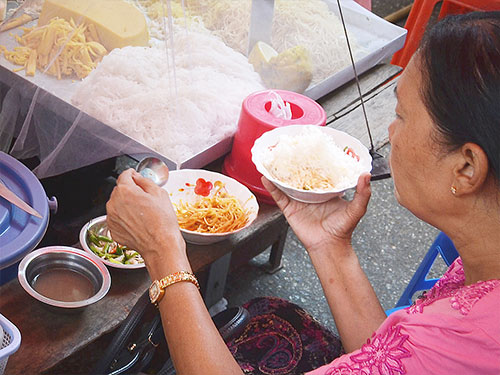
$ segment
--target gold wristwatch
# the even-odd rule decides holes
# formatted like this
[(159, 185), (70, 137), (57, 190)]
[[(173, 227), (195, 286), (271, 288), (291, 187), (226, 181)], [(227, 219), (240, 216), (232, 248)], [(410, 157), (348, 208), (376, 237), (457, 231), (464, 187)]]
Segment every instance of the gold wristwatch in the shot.
[(159, 280), (154, 280), (149, 288), (149, 295), (151, 302), (156, 305), (160, 302), (164, 294), (167, 287), (176, 283), (185, 281), (190, 282), (197, 286), (198, 290), (200, 288), (198, 281), (195, 276), (195, 275), (187, 271), (180, 271), (169, 275)]

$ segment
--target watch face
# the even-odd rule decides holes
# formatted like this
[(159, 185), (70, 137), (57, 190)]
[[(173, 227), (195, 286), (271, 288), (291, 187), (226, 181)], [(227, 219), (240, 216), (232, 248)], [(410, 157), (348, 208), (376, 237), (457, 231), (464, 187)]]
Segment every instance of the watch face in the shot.
[(155, 280), (151, 285), (149, 289), (149, 294), (151, 302), (154, 303), (156, 302), (161, 292), (158, 280)]

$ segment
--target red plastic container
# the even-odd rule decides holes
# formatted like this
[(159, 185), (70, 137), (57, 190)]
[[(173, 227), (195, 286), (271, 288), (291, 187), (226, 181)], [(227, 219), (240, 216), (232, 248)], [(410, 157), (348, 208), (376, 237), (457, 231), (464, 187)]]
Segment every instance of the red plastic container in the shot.
[[(243, 101), (237, 131), (235, 135), (231, 152), (223, 162), (223, 173), (237, 180), (249, 188), (262, 203), (274, 204), (273, 199), (261, 183), (261, 175), (256, 169), (251, 159), (251, 150), (256, 139), (264, 133), (277, 127), (292, 125), (313, 125), (324, 126), (326, 122), (326, 114), (322, 107), (315, 101), (303, 95), (294, 92), (282, 90), (267, 90), (251, 94)], [(292, 115), (290, 120), (280, 119), (269, 113), (271, 106), (271, 91), (278, 93), (285, 102), (290, 104)]]

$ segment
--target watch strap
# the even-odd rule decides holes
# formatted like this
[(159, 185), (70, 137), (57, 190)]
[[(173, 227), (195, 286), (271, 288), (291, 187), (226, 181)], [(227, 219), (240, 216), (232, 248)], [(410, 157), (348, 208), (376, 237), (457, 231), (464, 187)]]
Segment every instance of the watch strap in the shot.
[(163, 297), (165, 289), (170, 286), (177, 283), (186, 281), (193, 283), (199, 290), (200, 288), (199, 283), (195, 275), (188, 271), (179, 271), (162, 278), (163, 279), (153, 281), (150, 287), (150, 298), (151, 302), (157, 305)]

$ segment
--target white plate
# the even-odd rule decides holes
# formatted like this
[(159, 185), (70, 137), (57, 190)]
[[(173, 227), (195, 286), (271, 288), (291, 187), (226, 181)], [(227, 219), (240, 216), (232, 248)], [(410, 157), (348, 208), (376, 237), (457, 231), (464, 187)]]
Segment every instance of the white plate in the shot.
[(203, 233), (187, 230), (180, 228), (184, 238), (189, 243), (202, 245), (214, 243), (224, 240), (231, 235), (240, 231), (248, 227), (254, 221), (257, 216), (259, 207), (255, 196), (251, 193), (249, 189), (237, 181), (229, 177), (219, 173), (200, 169), (180, 169), (182, 170), (170, 171), (167, 183), (162, 187), (169, 192), (172, 203), (177, 204), (182, 200), (183, 202), (192, 203), (196, 201), (200, 196), (194, 193), (194, 189), (196, 182), (199, 178), (209, 181), (214, 185), (217, 180), (225, 184), (225, 188), (229, 194), (236, 197), (244, 208), (248, 209), (250, 213), (248, 221), (244, 227), (232, 232), (222, 233)]
[(274, 129), (265, 133), (255, 141), (253, 148), (251, 150), (252, 156), (252, 160), (255, 165), (257, 170), (287, 195), (291, 198), (298, 201), (306, 203), (321, 203), (329, 200), (335, 197), (342, 196), (345, 191), (356, 186), (359, 175), (352, 180), (348, 186), (342, 189), (334, 189), (326, 191), (314, 191), (298, 189), (278, 180), (270, 174), (264, 165), (264, 160), (269, 160), (271, 147), (278, 143), (280, 139), (283, 135), (294, 136), (301, 134), (309, 127), (320, 130), (332, 139), (338, 147), (342, 149), (346, 146), (351, 147), (360, 158), (361, 168), (361, 173), (370, 172), (372, 167), (372, 159), (367, 148), (357, 139), (344, 132), (326, 126), (304, 125), (292, 125)]

